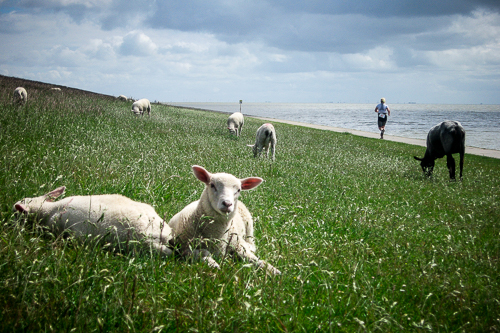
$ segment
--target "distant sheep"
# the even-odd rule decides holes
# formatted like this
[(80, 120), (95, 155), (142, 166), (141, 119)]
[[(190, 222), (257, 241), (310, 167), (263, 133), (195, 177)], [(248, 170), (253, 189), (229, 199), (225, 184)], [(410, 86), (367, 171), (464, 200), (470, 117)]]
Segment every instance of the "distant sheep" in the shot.
[(145, 113), (147, 110), (148, 116), (150, 116), (151, 110), (151, 105), (149, 100), (144, 98), (134, 102), (132, 105), (132, 112), (137, 115), (144, 115), (144, 111)]
[(460, 155), (460, 179), (462, 179), (462, 174), (464, 161), (465, 145), (465, 130), (459, 122), (455, 121), (445, 121), (431, 128), (427, 136), (427, 147), (423, 158), (414, 157), (416, 160), (421, 161), (421, 165), (423, 172), (427, 174), (427, 176), (431, 176), (432, 174), (436, 159), (441, 158), (446, 155), (447, 157), (447, 166), (449, 171), (450, 179), (455, 180), (455, 161), (452, 154), (459, 153)]
[(52, 201), (64, 193), (66, 187), (62, 186), (42, 196), (34, 198), (26, 198), (14, 204), (14, 210), (27, 215), (31, 219), (37, 221), (42, 225), (47, 227), (57, 234), (62, 234), (68, 231), (77, 237), (83, 238), (91, 236), (99, 237), (101, 241), (110, 242), (117, 250), (127, 245), (129, 240), (143, 240), (146, 249), (152, 248), (167, 256), (173, 253), (167, 246), (171, 236), (171, 229), (157, 214), (152, 206), (144, 203), (137, 202), (118, 194), (68, 197), (56, 202)]
[(128, 98), (127, 97), (123, 95), (119, 95), (118, 98), (120, 100), (124, 101), (128, 101)]
[(232, 134), (236, 134), (237, 137), (240, 136), (244, 122), (244, 118), (242, 113), (240, 112), (236, 112), (232, 114), (228, 117), (227, 123), (228, 129), (231, 135)]
[(196, 177), (206, 185), (199, 200), (188, 205), (169, 220), (169, 225), (172, 229), (173, 235), (171, 245), (179, 248), (182, 255), (187, 256), (192, 256), (207, 263), (211, 267), (220, 268), (219, 264), (212, 258), (211, 254), (222, 256), (228, 254), (234, 254), (253, 263), (258, 267), (265, 268), (270, 274), (282, 274), (279, 270), (255, 256), (256, 247), (253, 240), (253, 221), (250, 213), (243, 203), (238, 201), (241, 190), (249, 190), (258, 186), (263, 180), (257, 177), (251, 177), (243, 179), (239, 179), (227, 173), (212, 174), (199, 165), (191, 167)]
[(54, 87), (49, 90), (56, 91), (61, 91), (61, 88), (57, 87)]
[(13, 97), (15, 102), (22, 104), (26, 103), (28, 98), (27, 91), (22, 87), (17, 87), (14, 91)]
[(273, 125), (269, 123), (265, 123), (257, 130), (256, 137), (256, 141), (254, 145), (246, 145), (253, 148), (254, 157), (258, 157), (261, 153), (264, 148), (267, 157), (269, 157), (269, 150), (271, 150), (271, 156), (272, 160), (275, 160), (275, 149), (277, 141), (276, 137), (276, 133), (275, 129)]

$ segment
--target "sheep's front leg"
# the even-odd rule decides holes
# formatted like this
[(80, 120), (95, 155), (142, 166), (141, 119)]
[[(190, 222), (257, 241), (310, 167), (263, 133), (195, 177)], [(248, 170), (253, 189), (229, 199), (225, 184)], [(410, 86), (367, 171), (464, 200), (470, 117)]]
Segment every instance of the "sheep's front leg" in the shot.
[(218, 263), (212, 258), (211, 254), (208, 250), (204, 249), (202, 250), (195, 250), (193, 251), (193, 255), (196, 260), (199, 260), (207, 263), (209, 267), (220, 269), (220, 267)]
[(158, 251), (163, 255), (167, 257), (171, 256), (173, 253), (173, 251), (171, 249), (164, 245), (156, 242), (151, 242), (151, 246)]
[(254, 264), (260, 268), (265, 268), (267, 273), (273, 275), (281, 275), (281, 271), (276, 268), (270, 264), (263, 260), (260, 260)]
[(274, 275), (280, 275), (281, 273), (280, 271), (268, 263), (263, 260), (261, 260), (255, 255), (253, 251), (251, 251), (250, 245), (246, 242), (238, 244), (237, 249), (237, 254), (243, 259), (253, 263), (256, 267), (265, 269), (267, 273)]

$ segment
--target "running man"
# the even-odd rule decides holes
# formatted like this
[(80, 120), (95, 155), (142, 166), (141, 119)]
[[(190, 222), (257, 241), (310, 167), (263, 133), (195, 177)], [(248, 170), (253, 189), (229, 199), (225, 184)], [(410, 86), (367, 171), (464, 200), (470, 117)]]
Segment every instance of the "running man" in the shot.
[(386, 102), (385, 98), (381, 98), (381, 103), (376, 106), (375, 108), (375, 112), (378, 113), (378, 125), (380, 132), (381, 130), (381, 134), (380, 138), (383, 139), (383, 135), (385, 131), (385, 127), (387, 120), (387, 116), (390, 116), (390, 111), (389, 107), (384, 103)]

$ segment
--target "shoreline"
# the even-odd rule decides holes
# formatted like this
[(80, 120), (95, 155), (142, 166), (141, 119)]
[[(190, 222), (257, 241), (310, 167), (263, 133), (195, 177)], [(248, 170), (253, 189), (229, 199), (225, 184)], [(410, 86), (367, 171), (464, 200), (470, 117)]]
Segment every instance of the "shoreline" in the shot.
[[(368, 138), (379, 139), (380, 135), (376, 133), (350, 129), (306, 123), (295, 121), (264, 117), (254, 116), (243, 113), (245, 117), (247, 117), (272, 122), (284, 123), (292, 125), (312, 128), (343, 133), (347, 133)], [(467, 146), (465, 153), (475, 155), (489, 157), (497, 159), (500, 159), (500, 151), (496, 150)], [(418, 139), (401, 137), (384, 134), (384, 140), (403, 143), (425, 147), (426, 147), (426, 139)], [(204, 109), (200, 108), (188, 107), (165, 104), (162, 105), (167, 105), (172, 107), (189, 109), (203, 111), (215, 112), (227, 114), (231, 114), (231, 112)]]

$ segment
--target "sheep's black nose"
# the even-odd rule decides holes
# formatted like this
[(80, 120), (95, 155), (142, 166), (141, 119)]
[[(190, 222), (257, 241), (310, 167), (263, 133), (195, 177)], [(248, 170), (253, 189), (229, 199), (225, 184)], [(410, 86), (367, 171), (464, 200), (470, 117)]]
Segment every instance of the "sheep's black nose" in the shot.
[(224, 206), (228, 208), (232, 206), (233, 204), (228, 200), (224, 200), (222, 203)]

